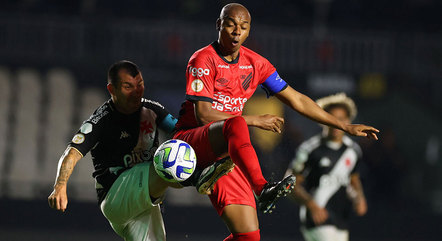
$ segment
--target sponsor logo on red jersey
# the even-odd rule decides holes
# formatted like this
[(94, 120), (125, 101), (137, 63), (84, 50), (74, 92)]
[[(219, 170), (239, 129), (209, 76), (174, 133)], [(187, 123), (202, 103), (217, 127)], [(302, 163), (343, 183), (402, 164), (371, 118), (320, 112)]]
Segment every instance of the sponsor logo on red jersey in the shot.
[(223, 78), (218, 79), (216, 80), (217, 86), (225, 87), (229, 81), (230, 80)]
[(244, 66), (239, 66), (239, 69), (251, 69), (254, 67), (251, 65), (248, 65)]
[(220, 64), (216, 67), (221, 68), (229, 69), (231, 67), (228, 65), (222, 65)]
[(192, 66), (189, 67), (189, 72), (191, 75), (197, 77), (195, 76), (202, 77), (204, 75), (209, 75), (210, 71), (209, 69), (197, 68), (196, 68)]
[(235, 98), (228, 95), (223, 94), (220, 92), (216, 92), (218, 93), (214, 93), (213, 98), (214, 102), (213, 100), (212, 108), (218, 110), (218, 111), (233, 112), (242, 112), (245, 104), (247, 100), (247, 98), (243, 98), (239, 97)]

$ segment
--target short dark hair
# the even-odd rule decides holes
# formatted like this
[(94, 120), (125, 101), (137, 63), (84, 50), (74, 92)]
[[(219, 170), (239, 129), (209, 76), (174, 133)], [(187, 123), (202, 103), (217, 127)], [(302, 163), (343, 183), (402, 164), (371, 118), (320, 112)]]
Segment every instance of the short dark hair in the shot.
[(133, 77), (137, 76), (140, 72), (138, 66), (134, 63), (130, 61), (126, 60), (121, 60), (111, 65), (108, 72), (108, 84), (110, 83), (115, 86), (118, 86), (121, 80), (119, 75), (119, 71), (123, 69), (125, 70)]

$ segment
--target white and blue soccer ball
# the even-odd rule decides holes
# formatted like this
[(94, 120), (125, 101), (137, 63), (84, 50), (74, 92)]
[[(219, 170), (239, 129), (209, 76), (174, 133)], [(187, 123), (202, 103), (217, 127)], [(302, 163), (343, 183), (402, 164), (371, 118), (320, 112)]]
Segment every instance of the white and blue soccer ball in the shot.
[(195, 169), (196, 165), (196, 155), (194, 149), (187, 143), (181, 140), (175, 139), (170, 140), (166, 141), (159, 146), (154, 155), (154, 159), (153, 159), (155, 170), (160, 177), (169, 182), (180, 182), (185, 180), (190, 177), (193, 173)]

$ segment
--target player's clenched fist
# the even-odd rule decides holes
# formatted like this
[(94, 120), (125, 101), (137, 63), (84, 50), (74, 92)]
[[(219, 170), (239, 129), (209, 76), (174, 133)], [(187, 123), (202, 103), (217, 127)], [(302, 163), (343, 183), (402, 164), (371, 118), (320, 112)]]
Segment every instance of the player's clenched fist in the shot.
[(328, 213), (326, 209), (319, 206), (312, 200), (306, 204), (311, 213), (311, 216), (313, 220), (316, 225), (320, 225), (324, 223), (328, 218)]
[(57, 210), (64, 212), (66, 210), (67, 206), (68, 200), (66, 192), (66, 187), (55, 187), (53, 191), (48, 198), (48, 202), (50, 207)]

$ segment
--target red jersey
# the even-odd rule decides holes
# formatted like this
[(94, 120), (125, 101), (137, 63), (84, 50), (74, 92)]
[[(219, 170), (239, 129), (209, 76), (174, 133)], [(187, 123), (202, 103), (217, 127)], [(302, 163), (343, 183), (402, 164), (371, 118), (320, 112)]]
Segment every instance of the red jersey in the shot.
[(198, 126), (194, 111), (194, 106), (192, 101), (207, 101), (212, 103), (212, 108), (224, 112), (234, 115), (241, 115), (246, 102), (253, 94), (258, 86), (263, 83), (272, 75), (276, 73), (275, 67), (266, 59), (248, 48), (241, 46), (239, 52), (239, 56), (233, 61), (229, 62), (218, 52), (218, 43), (215, 42), (195, 52), (191, 57), (188, 64), (186, 74), (186, 101), (182, 104), (179, 121), (176, 125), (177, 129), (184, 129), (193, 128)]

